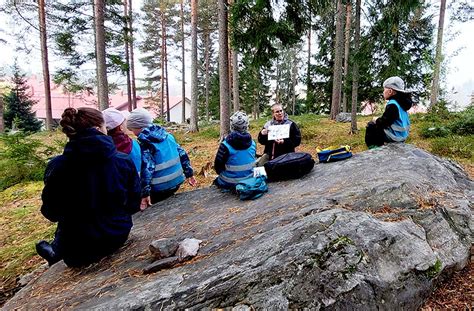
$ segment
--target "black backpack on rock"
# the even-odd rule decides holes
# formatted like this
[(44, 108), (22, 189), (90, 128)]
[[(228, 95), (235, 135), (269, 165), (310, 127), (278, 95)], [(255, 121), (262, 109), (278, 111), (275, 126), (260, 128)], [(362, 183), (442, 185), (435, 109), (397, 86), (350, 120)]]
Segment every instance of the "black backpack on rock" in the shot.
[(277, 181), (282, 180), (297, 179), (303, 176), (308, 173), (313, 169), (315, 162), (312, 157), (309, 153), (301, 152), (293, 152), (291, 153), (284, 154), (264, 164), (265, 170), (269, 181)]

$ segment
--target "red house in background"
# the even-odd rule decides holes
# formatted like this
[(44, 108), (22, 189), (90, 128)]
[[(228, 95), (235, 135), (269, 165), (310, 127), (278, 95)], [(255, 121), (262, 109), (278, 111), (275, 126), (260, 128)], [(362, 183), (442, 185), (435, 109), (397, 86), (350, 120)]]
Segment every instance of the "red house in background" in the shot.
[[(86, 91), (75, 94), (65, 92), (62, 87), (51, 82), (51, 96), (52, 116), (55, 122), (58, 123), (64, 110), (69, 107), (77, 108), (82, 107), (89, 107), (98, 108), (98, 103), (96, 95)], [(45, 121), (46, 117), (44, 86), (42, 77), (32, 76), (27, 79), (27, 84), (29, 85), (31, 98), (37, 103), (31, 108), (38, 119)], [(181, 96), (169, 96), (170, 106), (170, 121), (181, 123), (182, 119), (182, 100)], [(113, 107), (121, 111), (128, 111), (128, 96), (122, 91), (118, 91), (117, 93), (109, 94), (109, 107)], [(158, 106), (151, 106), (151, 102), (140, 96), (137, 96), (137, 107), (147, 109), (154, 118), (158, 117), (160, 109)], [(191, 109), (190, 100), (186, 97), (185, 104), (186, 118), (189, 118)], [(167, 111), (165, 106), (165, 113)]]
[[(51, 82), (51, 95), (52, 117), (58, 124), (64, 110), (69, 107), (77, 108), (82, 107), (89, 107), (98, 108), (98, 103), (96, 95), (86, 91), (75, 94), (65, 92), (62, 87)], [(42, 77), (34, 76), (28, 77), (27, 84), (29, 85), (31, 98), (37, 102), (33, 105), (32, 110), (36, 115), (37, 119), (46, 120), (45, 98), (44, 85)], [(115, 107), (120, 110), (128, 110), (128, 97), (122, 90), (114, 94), (109, 94), (109, 107)], [(156, 112), (148, 107), (144, 107), (144, 101), (142, 97), (137, 96), (137, 107), (143, 107), (148, 109), (153, 116), (156, 117)]]

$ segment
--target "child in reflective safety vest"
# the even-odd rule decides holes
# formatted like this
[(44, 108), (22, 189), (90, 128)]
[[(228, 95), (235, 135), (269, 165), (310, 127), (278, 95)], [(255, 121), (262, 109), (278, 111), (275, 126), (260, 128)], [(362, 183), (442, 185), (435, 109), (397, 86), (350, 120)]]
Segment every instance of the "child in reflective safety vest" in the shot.
[(238, 111), (233, 114), (230, 118), (230, 122), (231, 132), (220, 145), (214, 161), (214, 168), (219, 175), (213, 183), (220, 188), (234, 190), (237, 184), (241, 181), (253, 176), (253, 169), (255, 165), (256, 155), (256, 145), (251, 136), (248, 132), (249, 118), (244, 112)]
[(142, 156), (141, 179), (142, 195), (141, 210), (145, 209), (150, 205), (163, 200), (174, 194), (187, 177), (190, 186), (196, 186), (197, 183), (193, 175), (193, 172), (188, 155), (177, 143), (173, 135), (160, 126), (152, 123), (152, 117), (146, 109), (142, 108), (137, 108), (131, 112), (127, 120), (127, 128), (131, 130), (136, 136), (140, 144)]
[(405, 83), (400, 77), (394, 76), (384, 81), (383, 85), (384, 89), (383, 94), (384, 98), (387, 102), (385, 110), (383, 114), (380, 118), (375, 119), (367, 124), (365, 141), (369, 149), (379, 146), (381, 146), (385, 143), (396, 142), (404, 142), (407, 138), (409, 134), (410, 122), (408, 114), (408, 110), (412, 107), (413, 103), (410, 90), (405, 89)]

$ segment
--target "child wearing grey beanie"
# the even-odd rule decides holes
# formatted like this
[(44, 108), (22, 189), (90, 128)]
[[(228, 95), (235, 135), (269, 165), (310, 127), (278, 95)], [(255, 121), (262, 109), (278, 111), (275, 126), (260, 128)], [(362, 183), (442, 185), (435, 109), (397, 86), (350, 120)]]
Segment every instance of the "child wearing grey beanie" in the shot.
[(163, 127), (153, 124), (153, 119), (150, 113), (144, 108), (137, 108), (130, 113), (127, 122), (127, 127), (136, 135), (141, 147), (142, 159), (141, 174), (140, 174), (142, 189), (141, 193), (142, 199), (140, 207), (142, 211), (150, 205), (166, 199), (175, 193), (186, 179), (191, 186), (195, 186), (197, 183), (193, 175), (194, 173), (188, 156), (185, 150), (179, 146), (172, 134), (167, 132)]
[(242, 133), (244, 133), (248, 131), (249, 121), (249, 119), (245, 112), (240, 111), (236, 111), (230, 118), (230, 127), (231, 131), (236, 131)]
[(146, 109), (142, 108), (138, 108), (134, 110), (133, 110), (128, 117), (127, 122), (127, 128), (132, 129), (141, 129), (149, 126), (153, 124), (152, 123), (153, 119), (151, 115)]
[(232, 132), (228, 135), (220, 145), (214, 160), (214, 167), (219, 176), (214, 180), (214, 184), (218, 187), (224, 189), (234, 190), (236, 186), (240, 181), (253, 176), (253, 169), (256, 158), (256, 145), (248, 131), (249, 123), (249, 119), (245, 112), (239, 111), (233, 114), (230, 118), (230, 127)]

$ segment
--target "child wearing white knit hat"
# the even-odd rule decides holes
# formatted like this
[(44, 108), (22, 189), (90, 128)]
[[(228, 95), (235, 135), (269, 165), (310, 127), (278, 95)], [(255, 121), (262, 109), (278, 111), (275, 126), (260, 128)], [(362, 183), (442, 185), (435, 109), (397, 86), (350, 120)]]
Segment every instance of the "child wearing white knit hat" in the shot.
[(141, 165), (141, 154), (140, 147), (137, 141), (133, 140), (125, 133), (122, 125), (124, 124), (126, 119), (123, 113), (115, 108), (110, 107), (106, 109), (102, 112), (104, 119), (108, 135), (111, 136), (118, 151), (127, 154), (132, 161), (134, 163), (138, 173), (140, 173)]

